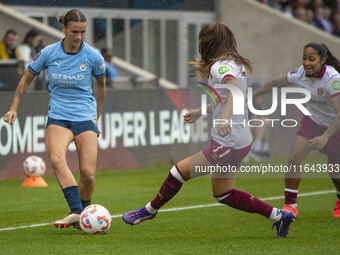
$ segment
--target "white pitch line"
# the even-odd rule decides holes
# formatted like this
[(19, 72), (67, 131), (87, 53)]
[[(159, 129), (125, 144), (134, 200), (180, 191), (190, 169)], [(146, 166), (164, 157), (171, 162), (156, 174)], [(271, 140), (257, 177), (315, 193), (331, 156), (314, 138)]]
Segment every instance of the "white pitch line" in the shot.
[[(219, 203), (215, 203), (213, 204), (208, 204), (192, 206), (171, 208), (158, 211), (161, 212), (166, 212), (177, 211), (194, 209), (201, 208), (212, 207), (224, 205)], [(0, 229), (0, 231), (13, 230), (29, 228), (38, 227), (54, 224), (52, 223), (43, 223), (39, 224), (35, 224), (22, 226), (4, 228)], [(334, 193), (335, 193), (335, 190), (327, 190), (325, 191), (320, 191), (314, 192), (302, 193), (297, 196), (302, 197), (320, 195)], [(274, 196), (276, 197), (259, 198), (263, 201), (268, 201), (273, 200), (282, 199), (285, 197), (283, 196)], [(118, 215), (112, 215), (111, 218), (118, 218), (122, 217), (122, 213)]]

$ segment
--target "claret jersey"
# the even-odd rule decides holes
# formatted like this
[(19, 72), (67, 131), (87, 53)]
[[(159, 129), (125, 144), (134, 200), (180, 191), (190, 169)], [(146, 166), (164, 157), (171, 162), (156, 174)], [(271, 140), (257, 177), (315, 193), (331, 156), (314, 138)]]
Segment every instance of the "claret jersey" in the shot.
[(104, 60), (100, 52), (92, 48), (83, 41), (78, 53), (66, 53), (63, 46), (63, 40), (45, 47), (28, 66), (28, 70), (37, 76), (44, 69), (46, 69), (49, 81), (48, 87), (50, 96), (48, 115), (51, 118), (59, 120), (80, 121), (91, 120), (97, 118), (97, 103), (92, 90), (92, 76), (98, 79), (105, 76), (105, 65)]
[[(229, 94), (230, 93), (228, 89), (220, 88), (216, 88), (214, 87), (221, 84), (225, 78), (236, 78), (239, 85), (246, 100), (247, 96), (246, 71), (244, 67), (236, 64), (233, 60), (227, 60), (225, 61), (219, 61), (214, 64), (211, 68), (209, 80), (209, 85), (216, 89), (216, 90), (220, 97), (222, 102), (222, 106), (220, 103), (216, 105), (212, 102), (212, 116), (213, 120), (221, 119), (221, 115), (226, 104), (227, 99)], [(231, 132), (224, 138), (220, 136), (217, 131), (217, 125), (211, 129), (211, 134), (212, 138), (220, 144), (226, 147), (230, 147), (236, 149), (240, 149), (245, 147), (251, 144), (252, 140), (252, 136), (248, 124), (248, 110), (246, 101), (244, 100), (243, 104), (239, 106), (244, 108), (244, 115), (232, 115), (228, 121), (232, 124), (231, 128)], [(218, 99), (216, 98), (216, 99), (218, 103)]]
[(310, 117), (314, 122), (322, 126), (328, 127), (332, 121), (335, 115), (335, 111), (332, 102), (331, 98), (334, 96), (340, 95), (340, 75), (333, 67), (328, 65), (324, 65), (322, 70), (317, 78), (315, 80), (313, 84), (308, 76), (307, 76), (303, 66), (289, 72), (287, 76), (287, 80), (289, 84), (309, 90), (311, 94), (311, 98), (307, 105), (307, 110), (312, 114)]

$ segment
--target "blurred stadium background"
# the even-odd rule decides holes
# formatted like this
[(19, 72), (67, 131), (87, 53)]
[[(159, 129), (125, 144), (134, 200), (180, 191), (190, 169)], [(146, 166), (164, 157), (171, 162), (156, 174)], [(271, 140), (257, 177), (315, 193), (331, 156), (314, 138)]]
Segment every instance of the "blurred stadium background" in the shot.
[[(190, 108), (191, 88), (195, 88), (188, 63), (198, 55), (197, 44), (197, 34), (204, 25), (219, 21), (225, 22), (235, 33), (238, 43), (240, 53), (252, 60), (256, 71), (248, 79), (248, 84), (263, 82), (286, 75), (289, 71), (300, 66), (303, 46), (309, 42), (316, 41), (325, 43), (336, 56), (340, 56), (340, 38), (307, 24), (255, 0), (174, 0), (162, 1), (152, 0), (144, 1), (100, 0), (74, 1), (13, 0), (0, 2), (0, 37), (10, 28), (19, 32), (19, 43), (30, 29), (35, 28), (43, 33), (45, 45), (55, 42), (63, 38), (56, 16), (64, 15), (70, 8), (80, 8), (88, 18), (88, 28), (85, 41), (98, 49), (112, 48), (115, 55), (113, 62), (120, 76), (113, 81), (113, 86), (108, 91), (100, 123), (102, 134), (99, 140), (98, 170), (109, 169), (135, 168), (171, 164), (188, 155), (196, 148), (200, 148), (209, 142), (208, 118), (203, 118), (200, 123), (190, 127), (182, 121), (183, 112)], [(47, 89), (30, 89), (21, 104), (16, 125), (10, 126), (0, 120), (0, 179), (19, 177), (23, 177), (22, 162), (28, 156), (34, 154), (41, 156), (47, 163), (47, 175), (52, 173), (44, 144), (44, 126), (49, 98)], [(1, 117), (9, 109), (17, 81), (25, 68), (20, 61), (0, 60), (0, 95)], [(291, 143), (295, 128), (284, 128), (276, 124), (271, 133), (270, 148), (273, 155), (286, 155), (289, 151)], [(77, 172), (77, 156), (74, 150), (74, 146), (70, 146), (68, 158), (71, 169)], [(293, 106), (283, 119), (299, 119), (299, 113)], [(279, 109), (270, 117), (274, 119), (282, 119)], [(270, 95), (265, 103), (271, 105)]]

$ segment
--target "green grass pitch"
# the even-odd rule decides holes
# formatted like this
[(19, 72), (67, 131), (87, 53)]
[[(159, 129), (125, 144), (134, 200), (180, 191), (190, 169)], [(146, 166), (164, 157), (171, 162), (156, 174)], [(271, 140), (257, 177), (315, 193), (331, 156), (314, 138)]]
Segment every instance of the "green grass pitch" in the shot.
[[(339, 254), (340, 218), (332, 218), (336, 197), (333, 185), (329, 178), (315, 178), (308, 176), (302, 180), (298, 193), (307, 195), (299, 197), (299, 218), (292, 225), (287, 238), (277, 238), (269, 220), (259, 215), (246, 213), (224, 206), (215, 206), (173, 211), (160, 211), (155, 219), (136, 226), (131, 226), (124, 223), (120, 216), (124, 212), (142, 207), (156, 195), (161, 184), (167, 175), (170, 167), (163, 167), (133, 170), (99, 172), (96, 176), (96, 186), (92, 202), (107, 207), (113, 217), (111, 229), (104, 236), (88, 235), (73, 228), (57, 229), (51, 223), (68, 214), (68, 208), (58, 184), (53, 176), (44, 177), (50, 187), (44, 188), (21, 187), (22, 179), (0, 181), (1, 206), (0, 213), (0, 254), (151, 254), (324, 254)], [(284, 182), (282, 178), (238, 178), (235, 187), (260, 198), (265, 198), (269, 204), (281, 208), (284, 202), (283, 197)], [(212, 196), (210, 178), (199, 178), (186, 183), (176, 197), (167, 204), (163, 209), (212, 204), (216, 203)], [(326, 162), (325, 157), (317, 154), (308, 157), (305, 163)], [(287, 158), (275, 158), (270, 164), (286, 164)], [(309, 193), (318, 191), (330, 191), (323, 194), (315, 195)], [(42, 224), (44, 225), (27, 227), (33, 224)], [(251, 161), (248, 165), (260, 164)]]

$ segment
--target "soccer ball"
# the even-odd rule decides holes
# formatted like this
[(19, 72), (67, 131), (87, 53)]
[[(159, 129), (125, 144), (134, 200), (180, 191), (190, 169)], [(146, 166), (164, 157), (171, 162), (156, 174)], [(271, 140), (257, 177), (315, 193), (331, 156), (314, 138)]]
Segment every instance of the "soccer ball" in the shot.
[(111, 216), (108, 210), (104, 207), (100, 205), (96, 204), (92, 205), (90, 205), (85, 208), (82, 212), (80, 216), (80, 226), (83, 232), (87, 234), (105, 234), (109, 229), (111, 225)]
[(24, 166), (24, 171), (27, 176), (35, 177), (36, 176), (40, 176), (44, 174), (46, 170), (46, 166), (44, 160), (41, 158), (37, 156), (33, 155), (25, 159), (23, 166)]

